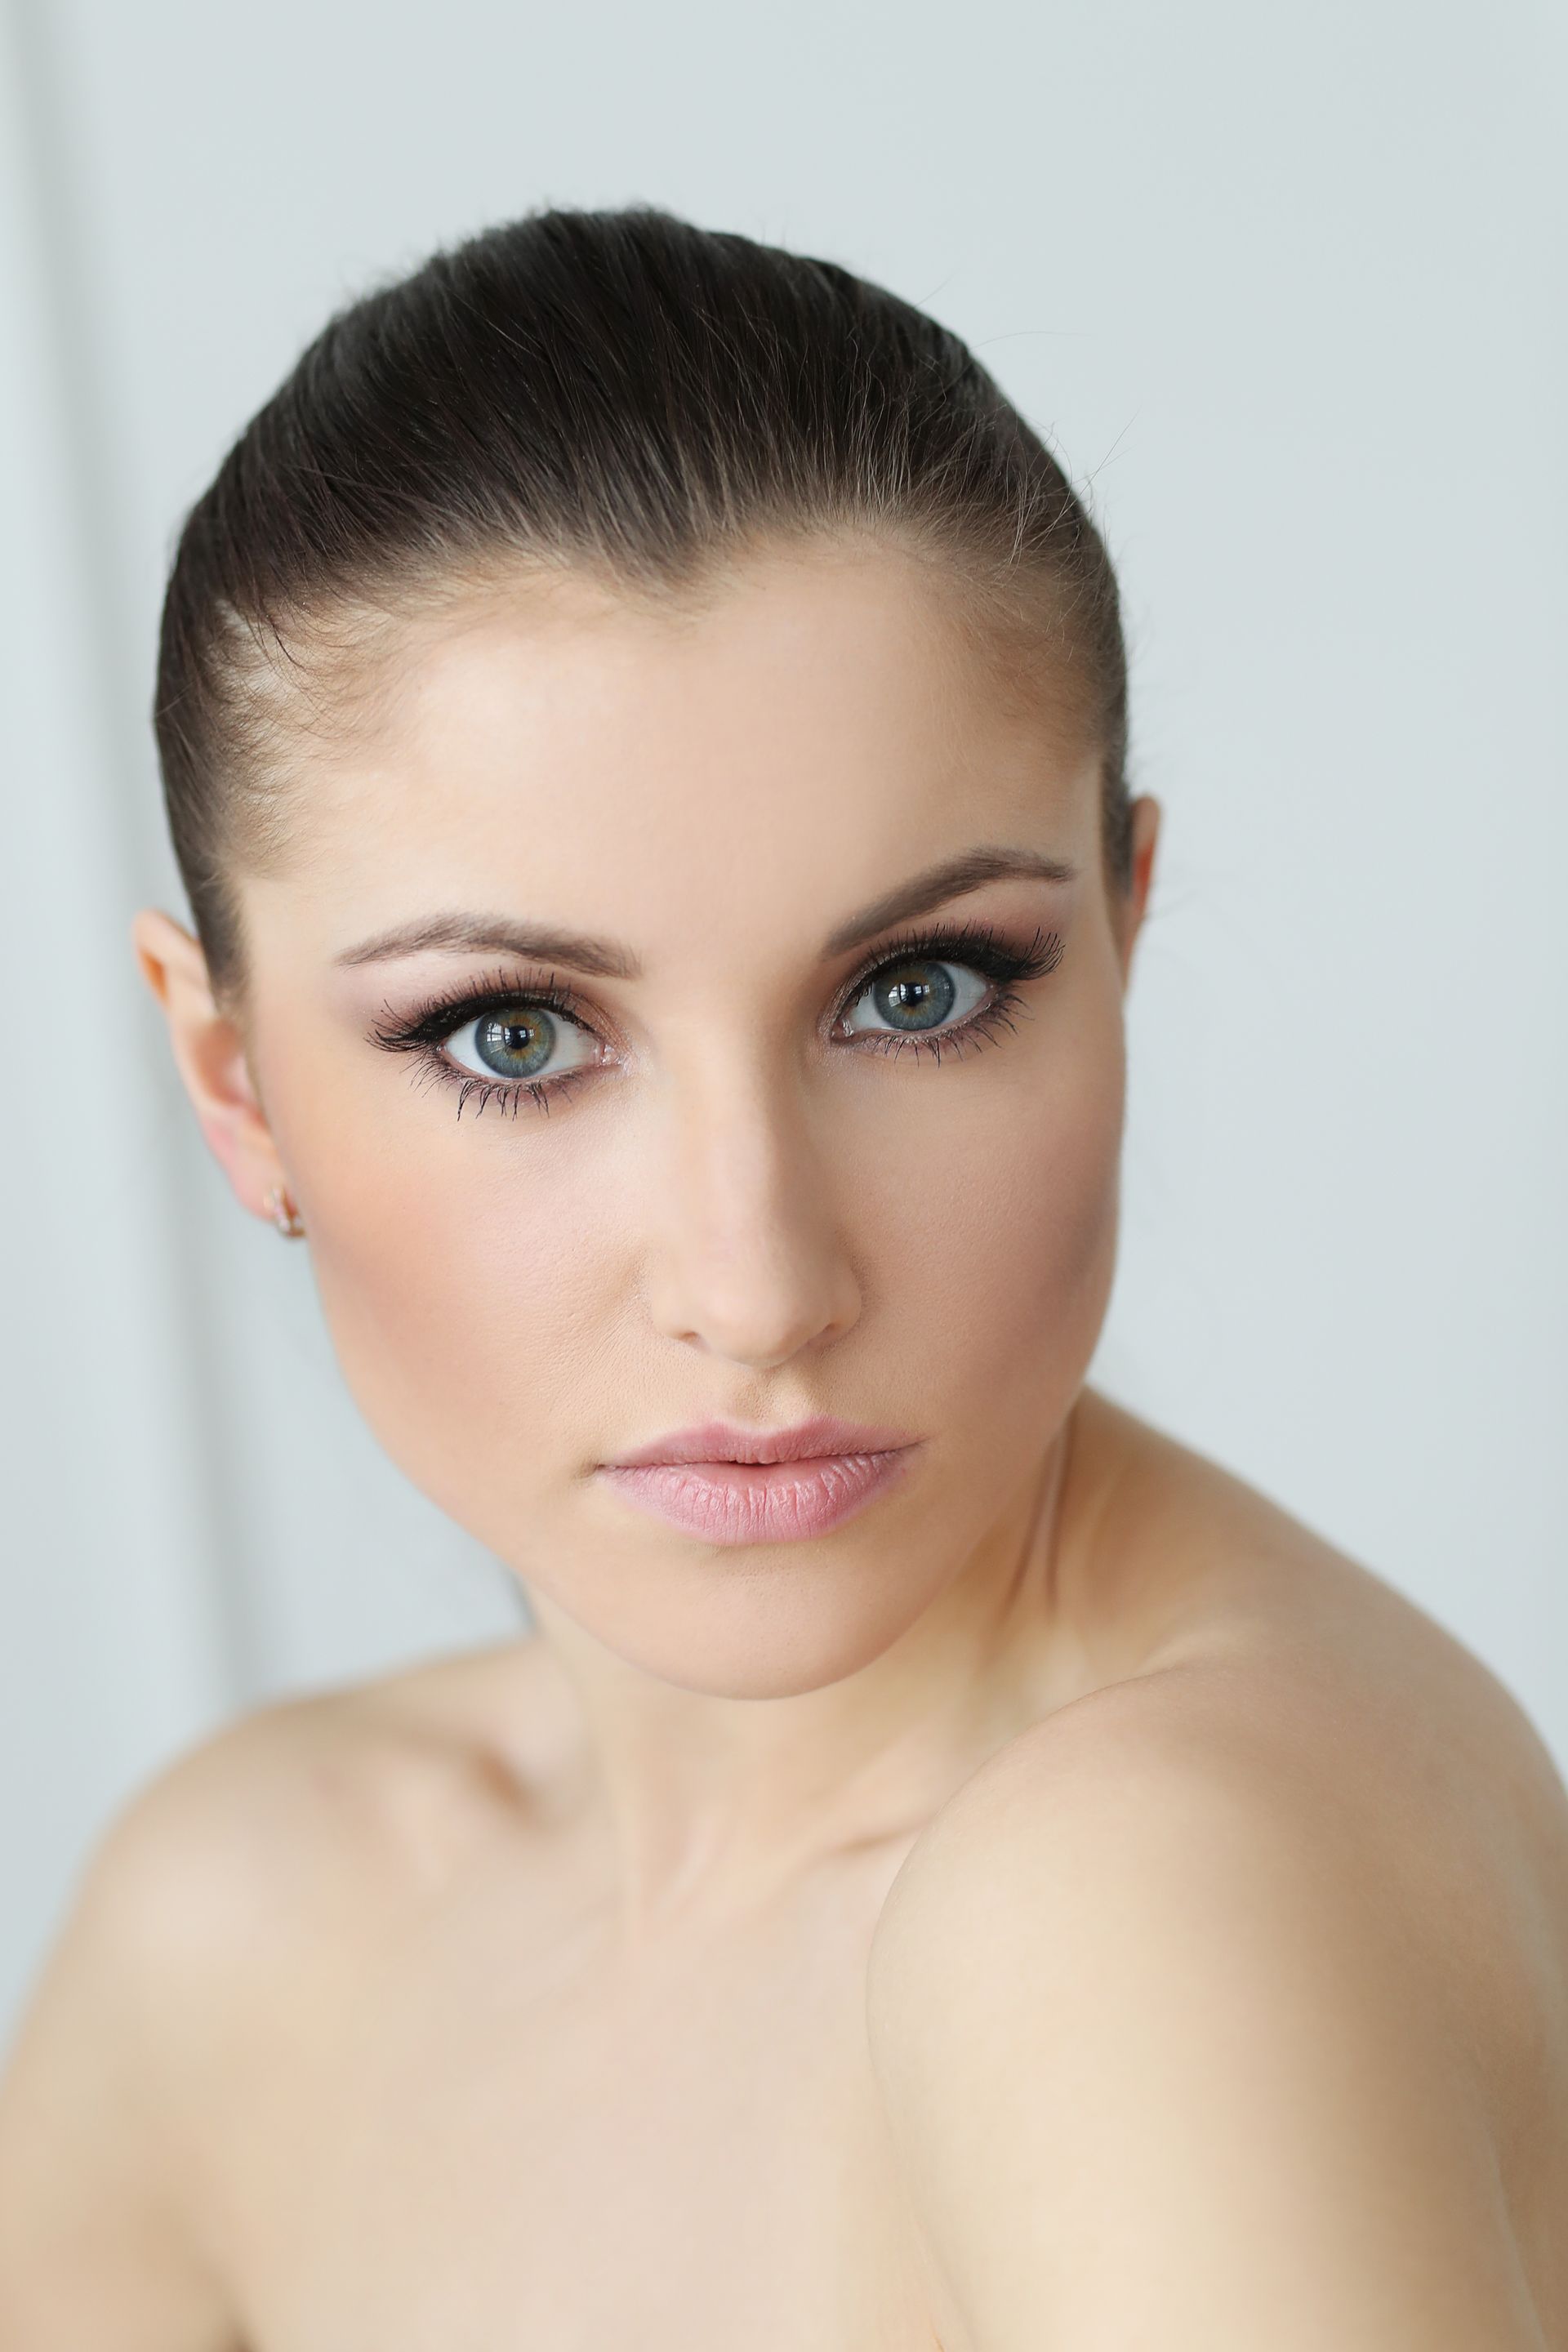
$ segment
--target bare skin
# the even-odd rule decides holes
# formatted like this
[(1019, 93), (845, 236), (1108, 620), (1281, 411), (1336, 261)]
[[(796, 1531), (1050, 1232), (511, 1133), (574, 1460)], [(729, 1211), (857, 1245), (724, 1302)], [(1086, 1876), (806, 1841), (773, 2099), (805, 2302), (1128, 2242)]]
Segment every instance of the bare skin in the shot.
[[(1123, 991), (1150, 883), (1157, 812), (1140, 802), (1130, 898), (1100, 878), (1091, 762), (1036, 714), (1002, 703), (901, 562), (772, 560), (682, 630), (602, 601), (488, 605), (409, 639), (380, 736), (315, 751), (309, 858), (290, 878), (247, 884), (257, 974), (248, 1035), (213, 1007), (194, 941), (150, 910), (137, 937), (205, 1135), (247, 1208), (283, 1181), (300, 1203), (344, 1375), (394, 1457), (523, 1579), (537, 1636), (258, 1712), (182, 1761), (129, 1808), (102, 1846), (0, 2089), (0, 2339), (43, 2352), (1091, 2352), (1137, 2339), (1096, 2249), (1198, 2265), (1210, 2223), (1237, 2282), (1280, 2287), (1261, 2324), (1207, 2284), (1195, 2333), (1163, 2290), (1162, 2350), (1568, 2351), (1568, 1797), (1539, 1738), (1492, 1675), (1420, 1611), (1245, 1486), (1084, 1386), (1113, 1267)], [(966, 2001), (973, 1961), (1000, 1943), (1042, 1987), (1021, 1913), (966, 1947), (967, 1924), (994, 1892), (1037, 1886), (1090, 1922), (1153, 1876), (1113, 1807), (1204, 1782), (1278, 1846), (1278, 1874), (1212, 1878), (1207, 1798), (1181, 1813), (1176, 1877), (1220, 1889), (1220, 1947), (1291, 1922), (1311, 1854), (1312, 1942), (1336, 1962), (1321, 2063), (1341, 2017), (1375, 2016), (1394, 1924), (1397, 2017), (1355, 2082), (1368, 2129), (1397, 2116), (1411, 2048), (1431, 2095), (1363, 2231), (1310, 2217), (1225, 2255), (1223, 2198), (1173, 2252), (1156, 2225), (1202, 2173), (1221, 2103), (1189, 2102), (1181, 2149), (1131, 2223), (1110, 2192), (1056, 2244), (1049, 2218), (1106, 2113), (1159, 2126), (1157, 2066), (1118, 2078), (1119, 2047), (1174, 2054), (1177, 2027), (1086, 1968), (1050, 1988), (1070, 2046), (1104, 2050), (1083, 2116), (1033, 2000)], [(507, 908), (635, 945), (643, 976), (592, 982), (605, 1066), (543, 1118), (453, 1119), (364, 1040), (365, 1022), (413, 980), (333, 958), (390, 923), (458, 906)], [(916, 870), (975, 844), (1014, 840), (1074, 866), (1074, 879), (995, 878), (949, 909), (1067, 943), (994, 1050), (917, 1068), (814, 1025), (858, 957), (816, 968), (820, 936)], [(825, 1539), (721, 1554), (606, 1500), (590, 1474), (608, 1453), (714, 1411), (778, 1425), (815, 1409), (899, 1422), (921, 1441), (916, 1476)], [(1237, 2012), (1219, 1969), (1179, 2021), (1184, 2047)], [(1138, 1943), (1175, 1963), (1184, 1923), (1157, 1916)]]

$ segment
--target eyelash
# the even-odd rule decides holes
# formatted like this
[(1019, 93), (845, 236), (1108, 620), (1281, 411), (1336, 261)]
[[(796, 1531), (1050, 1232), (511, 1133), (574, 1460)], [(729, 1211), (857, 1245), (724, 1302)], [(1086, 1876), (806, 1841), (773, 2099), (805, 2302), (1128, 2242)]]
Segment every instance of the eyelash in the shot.
[[(875, 1051), (901, 1053), (907, 1048), (940, 1058), (944, 1046), (958, 1052), (991, 1042), (1000, 1027), (1014, 1028), (1010, 1014), (1024, 1006), (1017, 984), (1044, 977), (1056, 969), (1064, 949), (1060, 933), (1037, 929), (1026, 950), (1009, 945), (989, 923), (965, 922), (934, 930), (916, 930), (881, 945), (871, 961), (846, 984), (833, 1022), (836, 1027), (881, 972), (921, 961), (956, 962), (989, 980), (994, 992), (991, 1001), (953, 1026), (925, 1035), (889, 1031), (858, 1033), (855, 1043)], [(410, 1053), (416, 1057), (416, 1075), (458, 1087), (458, 1117), (472, 1094), (479, 1097), (479, 1113), (492, 1100), (515, 1116), (525, 1097), (548, 1113), (552, 1099), (562, 1097), (597, 1066), (587, 1065), (544, 1080), (485, 1080), (452, 1064), (440, 1051), (445, 1040), (483, 1014), (520, 1004), (545, 1007), (595, 1036), (583, 999), (552, 975), (542, 982), (521, 982), (498, 970), (491, 982), (426, 999), (407, 1016), (371, 1029), (371, 1041), (387, 1051)]]

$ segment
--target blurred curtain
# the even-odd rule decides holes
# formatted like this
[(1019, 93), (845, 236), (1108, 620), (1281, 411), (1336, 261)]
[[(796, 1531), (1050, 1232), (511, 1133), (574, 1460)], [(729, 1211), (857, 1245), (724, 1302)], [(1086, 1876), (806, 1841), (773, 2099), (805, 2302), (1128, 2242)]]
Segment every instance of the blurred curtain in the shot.
[[(149, 1026), (134, 986), (127, 923), (153, 862), (136, 745), (146, 697), (128, 670), (122, 570), (99, 410), (111, 392), (95, 368), (57, 92), (37, 12), (17, 6), (9, 14), (0, 75), (0, 642), (5, 655), (0, 724), (5, 876), (0, 973), (9, 1028), (0, 1178), (5, 1338), (0, 1358), (5, 1591), (0, 1621), (0, 1693), (8, 1761), (49, 1759), (47, 1775), (0, 1773), (0, 1835), (8, 1906), (33, 1922), (52, 1914), (87, 1834), (127, 1780), (232, 1707), (248, 1685), (239, 1580), (219, 1572), (234, 1536), (223, 1475), (226, 1432), (189, 1248), (192, 1167), (167, 1086), (147, 1084)], [(14, 1997), (32, 1951), (10, 1934), (0, 1939), (0, 2006)]]

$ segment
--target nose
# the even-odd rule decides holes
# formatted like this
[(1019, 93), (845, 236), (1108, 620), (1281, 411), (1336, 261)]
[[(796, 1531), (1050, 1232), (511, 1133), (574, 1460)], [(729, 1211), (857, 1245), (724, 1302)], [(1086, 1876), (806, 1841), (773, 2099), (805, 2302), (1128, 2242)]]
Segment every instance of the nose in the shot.
[(669, 1079), (662, 1163), (652, 1172), (645, 1283), (648, 1308), (657, 1328), (670, 1337), (760, 1371), (779, 1368), (808, 1348), (830, 1343), (852, 1326), (861, 1310), (859, 1286), (800, 1089), (788, 1075), (726, 1063)]

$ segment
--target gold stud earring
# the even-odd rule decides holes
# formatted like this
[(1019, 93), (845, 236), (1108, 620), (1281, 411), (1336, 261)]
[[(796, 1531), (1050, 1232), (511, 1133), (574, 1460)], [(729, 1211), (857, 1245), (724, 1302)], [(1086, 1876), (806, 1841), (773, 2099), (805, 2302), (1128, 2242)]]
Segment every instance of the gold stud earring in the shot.
[(289, 1238), (303, 1237), (305, 1230), (297, 1210), (284, 1188), (276, 1186), (268, 1192), (264, 1204), (280, 1234)]

